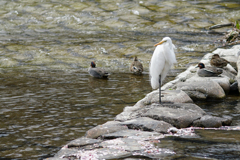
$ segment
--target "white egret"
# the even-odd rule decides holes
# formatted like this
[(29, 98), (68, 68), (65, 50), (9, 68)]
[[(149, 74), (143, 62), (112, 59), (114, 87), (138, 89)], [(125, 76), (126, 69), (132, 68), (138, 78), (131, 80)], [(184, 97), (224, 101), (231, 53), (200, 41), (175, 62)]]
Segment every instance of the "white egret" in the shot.
[(131, 64), (129, 69), (131, 69), (129, 70), (135, 74), (139, 74), (138, 75), (142, 74), (143, 70), (143, 66), (141, 62), (138, 61), (137, 57), (136, 55), (132, 63)]
[(177, 63), (176, 57), (174, 51), (175, 46), (174, 45), (172, 42), (171, 38), (167, 37), (164, 37), (160, 42), (154, 45), (155, 46), (157, 46), (152, 56), (149, 69), (150, 71), (150, 75), (151, 85), (153, 89), (157, 89), (159, 86), (159, 101), (161, 104), (161, 86), (162, 82), (165, 78), (170, 69), (174, 63)]
[(94, 77), (97, 78), (107, 78), (108, 76), (108, 71), (107, 73), (104, 69), (100, 68), (96, 68), (96, 66), (95, 62), (91, 62), (91, 64), (88, 70), (89, 74)]

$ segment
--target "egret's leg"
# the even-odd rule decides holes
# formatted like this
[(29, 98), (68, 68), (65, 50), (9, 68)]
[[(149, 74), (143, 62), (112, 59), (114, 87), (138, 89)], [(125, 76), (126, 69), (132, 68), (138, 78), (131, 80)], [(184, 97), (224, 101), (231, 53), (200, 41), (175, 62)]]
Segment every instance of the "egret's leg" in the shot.
[(161, 105), (161, 75), (159, 75), (159, 102)]

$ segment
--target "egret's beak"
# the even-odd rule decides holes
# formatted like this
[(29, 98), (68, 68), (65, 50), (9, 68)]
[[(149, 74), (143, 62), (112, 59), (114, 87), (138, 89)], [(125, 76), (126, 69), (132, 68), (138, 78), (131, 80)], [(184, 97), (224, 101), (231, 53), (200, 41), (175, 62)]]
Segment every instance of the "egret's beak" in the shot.
[(166, 41), (161, 41), (158, 43), (153, 46), (155, 46), (160, 45), (165, 42), (167, 41), (165, 40)]

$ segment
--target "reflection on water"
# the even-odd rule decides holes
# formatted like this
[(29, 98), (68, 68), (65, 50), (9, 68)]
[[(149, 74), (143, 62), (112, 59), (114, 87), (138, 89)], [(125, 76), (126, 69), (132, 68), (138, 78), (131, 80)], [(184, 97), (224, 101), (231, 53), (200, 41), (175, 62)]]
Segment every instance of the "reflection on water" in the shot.
[[(113, 119), (118, 114), (122, 111), (125, 106), (133, 105), (151, 91), (148, 75), (149, 62), (154, 49), (153, 45), (167, 35), (171, 37), (177, 48), (177, 63), (166, 81), (170, 80), (191, 64), (197, 63), (205, 53), (210, 52), (218, 46), (214, 41), (223, 35), (207, 30), (210, 26), (221, 23), (226, 23), (240, 20), (239, 0), (222, 1), (218, 0), (207, 1), (177, 0), (145, 0), (139, 1), (135, 0), (99, 1), (71, 0), (67, 1), (51, 0), (29, 0), (25, 1), (11, 0), (0, 0), (0, 7), (0, 120), (0, 149), (1, 157), (13, 159), (39, 159), (52, 156), (64, 145), (69, 141), (84, 135), (87, 130), (97, 125)], [(198, 102), (199, 106), (210, 114), (218, 116), (233, 116), (233, 125), (239, 125), (239, 118), (240, 106), (238, 97), (230, 96), (225, 101), (209, 103)], [(102, 67), (111, 73), (109, 79), (105, 80), (95, 79), (89, 76), (86, 71), (91, 61), (95, 61), (98, 67)], [(128, 70), (133, 58), (136, 54), (143, 65), (145, 73), (141, 76), (130, 75)], [(173, 150), (180, 155), (185, 154), (182, 147), (180, 142)], [(226, 28), (216, 30), (222, 32), (228, 30)], [(170, 142), (175, 144), (175, 139)]]

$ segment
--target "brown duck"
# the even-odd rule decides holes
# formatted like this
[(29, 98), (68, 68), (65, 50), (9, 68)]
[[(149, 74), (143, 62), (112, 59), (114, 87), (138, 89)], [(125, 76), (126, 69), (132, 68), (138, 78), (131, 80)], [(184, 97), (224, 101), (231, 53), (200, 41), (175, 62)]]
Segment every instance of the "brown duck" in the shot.
[(219, 58), (221, 57), (217, 54), (214, 54), (212, 57), (211, 61), (210, 62), (211, 66), (213, 66), (217, 67), (222, 68), (226, 66), (227, 66), (228, 62), (229, 64), (230, 62), (223, 58)]
[(134, 73), (135, 74), (142, 74), (143, 70), (143, 68), (142, 63), (138, 61), (137, 56), (135, 56), (134, 60), (131, 65), (130, 67), (130, 71)]

